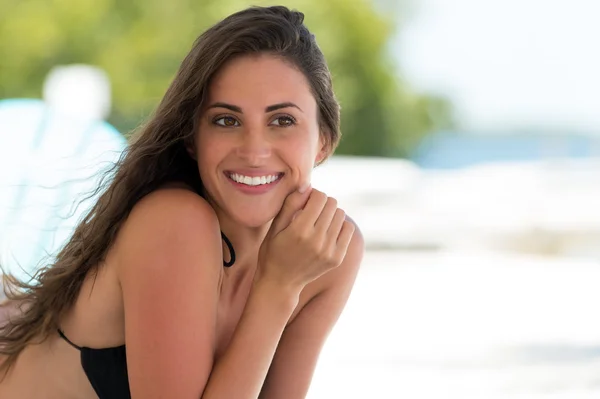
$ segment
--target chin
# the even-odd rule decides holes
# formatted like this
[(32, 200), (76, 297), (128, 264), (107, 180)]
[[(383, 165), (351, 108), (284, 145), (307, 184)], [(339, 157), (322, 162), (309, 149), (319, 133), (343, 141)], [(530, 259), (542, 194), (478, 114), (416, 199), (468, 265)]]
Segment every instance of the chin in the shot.
[(271, 222), (273, 220), (271, 219), (267, 220), (254, 220), (246, 222), (244, 224), (247, 228), (254, 229), (259, 229), (267, 225), (267, 223)]

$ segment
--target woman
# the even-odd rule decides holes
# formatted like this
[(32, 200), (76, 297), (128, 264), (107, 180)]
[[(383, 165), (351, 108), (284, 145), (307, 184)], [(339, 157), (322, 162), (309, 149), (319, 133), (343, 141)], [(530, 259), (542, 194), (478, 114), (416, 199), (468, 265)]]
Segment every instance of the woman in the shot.
[(303, 14), (280, 7), (246, 9), (225, 19), (200, 36), (154, 114), (118, 164), (111, 183), (52, 264), (38, 273), (36, 286), (12, 281), (8, 297), (22, 308), (0, 332), (4, 379), (0, 384), (2, 398), (271, 398), (304, 398), (321, 348), (339, 315), (351, 290), (363, 253), (363, 238), (332, 199), (309, 186), (311, 169), (331, 155), (339, 139), (339, 112), (325, 60), (303, 21)]

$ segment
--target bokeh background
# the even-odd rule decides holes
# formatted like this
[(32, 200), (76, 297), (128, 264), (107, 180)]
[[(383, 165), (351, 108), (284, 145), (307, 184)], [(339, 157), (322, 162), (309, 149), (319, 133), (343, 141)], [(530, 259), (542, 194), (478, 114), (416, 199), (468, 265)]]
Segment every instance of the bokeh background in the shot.
[[(324, 349), (311, 389), (309, 398), (479, 398), (575, 399), (600, 397), (600, 77), (599, 26), (600, 4), (593, 0), (299, 0), (278, 2), (302, 10), (328, 60), (342, 109), (343, 139), (336, 156), (314, 171), (314, 185), (332, 195), (360, 225), (368, 245), (365, 260), (349, 303)], [(250, 5), (273, 5), (266, 1), (218, 0), (192, 1), (186, 0), (0, 0), (0, 263), (23, 278), (53, 257), (94, 197), (77, 204), (98, 184), (98, 172), (110, 167), (126, 145), (128, 136), (152, 112), (198, 33), (225, 16)]]

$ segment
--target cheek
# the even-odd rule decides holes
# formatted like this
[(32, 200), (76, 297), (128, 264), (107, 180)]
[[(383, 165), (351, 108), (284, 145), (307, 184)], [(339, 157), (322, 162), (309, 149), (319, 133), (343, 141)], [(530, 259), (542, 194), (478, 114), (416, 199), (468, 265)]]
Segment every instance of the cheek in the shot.
[(317, 155), (317, 152), (314, 145), (304, 142), (300, 142), (289, 147), (287, 157), (290, 162), (297, 170), (297, 172), (303, 175), (310, 174), (310, 173), (315, 165), (315, 159)]
[(295, 154), (296, 158), (308, 164), (313, 165), (320, 149), (320, 142), (321, 140), (318, 131), (313, 131), (311, 128), (310, 131), (304, 131), (292, 140), (288, 145)]
[(206, 173), (209, 173), (215, 166), (219, 162), (220, 151), (219, 146), (209, 143), (205, 141), (199, 141), (196, 151), (198, 155), (198, 161), (197, 161), (201, 177), (204, 178)]

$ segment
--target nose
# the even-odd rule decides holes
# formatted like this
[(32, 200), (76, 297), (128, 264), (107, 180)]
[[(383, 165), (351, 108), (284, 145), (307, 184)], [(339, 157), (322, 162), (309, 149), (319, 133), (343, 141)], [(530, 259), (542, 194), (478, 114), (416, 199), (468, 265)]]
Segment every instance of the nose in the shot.
[(259, 166), (271, 156), (271, 144), (264, 129), (258, 128), (251, 129), (246, 129), (241, 137), (239, 146), (237, 148), (237, 155), (251, 166)]

